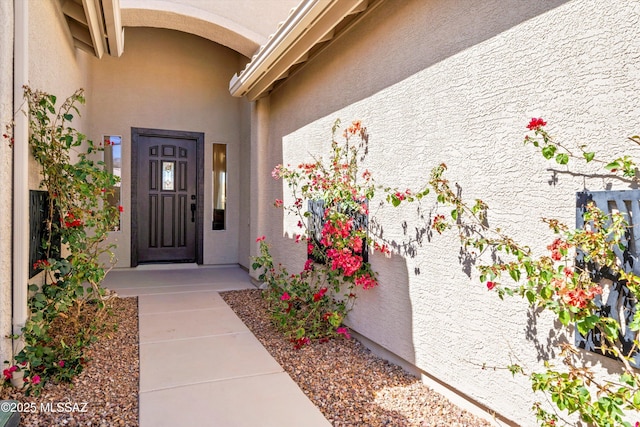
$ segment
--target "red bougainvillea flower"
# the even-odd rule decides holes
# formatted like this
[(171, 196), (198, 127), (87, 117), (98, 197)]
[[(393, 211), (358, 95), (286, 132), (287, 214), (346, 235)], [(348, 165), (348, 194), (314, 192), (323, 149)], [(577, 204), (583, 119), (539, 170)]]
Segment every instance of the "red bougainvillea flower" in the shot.
[(38, 260), (33, 264), (33, 268), (34, 270), (43, 269), (50, 266), (50, 263), (47, 261), (49, 260)]
[(280, 298), (282, 301), (286, 301), (290, 300), (291, 297), (290, 296), (287, 292), (284, 292)]
[(315, 302), (319, 301), (324, 296), (328, 289), (325, 287), (324, 287), (320, 289), (319, 290), (317, 293), (315, 293), (313, 297), (314, 301)]
[(265, 236), (264, 235), (259, 237), (256, 240), (256, 242), (260, 242), (265, 240)]
[(488, 281), (486, 287), (487, 285), (487, 289), (490, 290), (494, 289), (496, 285), (496, 282), (490, 281)]
[(294, 348), (297, 350), (302, 348), (305, 345), (310, 343), (310, 339), (307, 337), (303, 337), (298, 339), (294, 339), (290, 340), (294, 343)]
[(60, 367), (64, 367), (65, 366), (65, 362), (64, 360), (60, 360), (58, 363), (59, 368)]
[(313, 253), (314, 247), (315, 246), (311, 243), (309, 243), (307, 247), (307, 251), (309, 255), (310, 254)]
[(283, 205), (283, 200), (279, 199), (276, 199), (274, 203), (274, 206), (277, 207), (282, 207)]
[(41, 379), (39, 375), (34, 375), (31, 382), (35, 385), (39, 384)]
[(82, 221), (81, 220), (76, 218), (73, 213), (69, 213), (65, 216), (64, 223), (67, 228), (78, 227), (82, 225)]
[(532, 118), (527, 126), (528, 129), (533, 131), (538, 129), (541, 127), (545, 126), (547, 123), (541, 118)]
[(551, 251), (551, 258), (555, 261), (560, 261), (567, 250), (570, 246), (570, 244), (557, 237), (552, 244), (546, 247)]
[(124, 212), (124, 209), (122, 205), (119, 205), (118, 208), (120, 213)]
[(336, 329), (336, 333), (342, 335), (346, 339), (350, 339), (351, 337), (351, 336), (346, 327), (340, 327)]

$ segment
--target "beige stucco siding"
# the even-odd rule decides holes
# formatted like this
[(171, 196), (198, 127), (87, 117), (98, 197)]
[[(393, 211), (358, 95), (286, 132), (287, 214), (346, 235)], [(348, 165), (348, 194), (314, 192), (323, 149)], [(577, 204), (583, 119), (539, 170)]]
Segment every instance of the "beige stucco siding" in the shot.
[[(205, 205), (204, 210), (204, 264), (237, 263), (240, 187), (239, 181), (240, 169), (244, 167), (240, 159), (241, 125), (242, 105), (246, 102), (231, 97), (228, 92), (228, 81), (241, 65), (241, 56), (227, 48), (199, 37), (171, 30), (143, 28), (126, 28), (126, 52), (119, 58), (110, 57), (92, 61), (90, 93), (91, 138), (99, 141), (103, 135), (122, 135), (123, 153), (122, 199), (124, 209), (121, 232), (111, 234), (117, 245), (118, 266), (130, 266), (131, 180), (131, 127), (201, 132), (205, 133), (204, 172)], [(213, 143), (227, 144), (228, 175), (227, 231), (211, 231), (212, 205), (212, 189), (211, 176)]]
[[(385, 3), (271, 94), (269, 139), (259, 148), (265, 157), (256, 170), (263, 171), (265, 181), (271, 179), (265, 172), (282, 162), (294, 165), (328, 152), (332, 121), (362, 119), (370, 134), (368, 158), (364, 164), (380, 183), (394, 187), (417, 189), (427, 181), (431, 168), (444, 161), (448, 166), (447, 176), (459, 185), (465, 200), (483, 199), (490, 207), (489, 222), (542, 254), (552, 238), (540, 217), (556, 217), (571, 225), (575, 223), (575, 193), (581, 190), (626, 189), (629, 183), (598, 177), (595, 166), (582, 175), (567, 174), (567, 169), (545, 161), (522, 143), (530, 117), (544, 117), (552, 134), (569, 145), (586, 144), (609, 157), (636, 150), (625, 138), (638, 133), (640, 122), (635, 94), (640, 90), (639, 40), (640, 4), (618, 0), (555, 2), (486, 1), (458, 2), (417, 0)], [(549, 345), (559, 339), (550, 317), (533, 317), (524, 303), (516, 298), (502, 302), (479, 281), (473, 258), (462, 253), (454, 230), (441, 235), (429, 231), (428, 216), (449, 211), (429, 200), (421, 202), (422, 219), (416, 205), (396, 209), (386, 206), (374, 213), (387, 239), (397, 244), (396, 253), (389, 259), (376, 255), (371, 262), (380, 275), (380, 287), (361, 294), (348, 323), (357, 331), (479, 403), (522, 425), (536, 425), (530, 409), (534, 399), (527, 381), (504, 370), (482, 370), (481, 365), (505, 367), (516, 357), (530, 371), (541, 367), (542, 359), (551, 359), (558, 352)], [(269, 181), (263, 194), (256, 195), (255, 207), (267, 217), (258, 234), (267, 234), (276, 257), (294, 271), (303, 267), (305, 250), (291, 242), (296, 222), (269, 205), (287, 193), (282, 182)]]

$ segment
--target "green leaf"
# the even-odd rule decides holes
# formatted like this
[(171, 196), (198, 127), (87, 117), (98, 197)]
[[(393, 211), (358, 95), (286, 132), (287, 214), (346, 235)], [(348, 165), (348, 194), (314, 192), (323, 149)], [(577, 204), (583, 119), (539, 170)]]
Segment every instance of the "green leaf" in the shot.
[(558, 313), (558, 317), (561, 322), (564, 326), (568, 326), (571, 320), (571, 316), (569, 312), (565, 310), (563, 310)]
[(454, 209), (453, 211), (452, 209), (451, 216), (454, 221), (457, 221), (459, 213), (457, 209)]
[(556, 156), (556, 161), (558, 164), (565, 165), (569, 162), (569, 156), (565, 153), (561, 153)]
[(553, 291), (551, 287), (547, 286), (546, 286), (542, 288), (540, 292), (541, 296), (545, 299), (549, 299), (553, 295)]
[(622, 167), (622, 166), (617, 160), (610, 163), (605, 166), (605, 169), (609, 170), (613, 172)]
[(594, 328), (599, 319), (599, 317), (595, 315), (591, 315), (584, 318), (576, 322), (576, 326), (581, 335), (585, 335)]
[(584, 152), (583, 154), (586, 161), (586, 162), (590, 162), (594, 159), (595, 155), (595, 152)]
[(556, 147), (553, 145), (548, 145), (544, 147), (543, 147), (541, 151), (543, 156), (547, 159), (551, 159), (555, 154), (556, 150)]
[(528, 289), (525, 293), (525, 295), (530, 304), (532, 304), (535, 300), (535, 294), (533, 291), (529, 290)]
[(518, 281), (520, 280), (521, 274), (520, 270), (517, 268), (511, 268), (510, 270), (509, 268), (509, 273), (512, 279), (517, 282)]

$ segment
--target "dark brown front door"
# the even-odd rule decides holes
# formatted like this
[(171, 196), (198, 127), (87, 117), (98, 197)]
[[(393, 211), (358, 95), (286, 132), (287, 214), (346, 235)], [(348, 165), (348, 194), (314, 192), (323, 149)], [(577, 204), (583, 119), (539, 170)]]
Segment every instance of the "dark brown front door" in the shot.
[(156, 262), (201, 262), (202, 206), (199, 176), (202, 172), (201, 162), (204, 136), (200, 133), (133, 128), (132, 133), (132, 264)]

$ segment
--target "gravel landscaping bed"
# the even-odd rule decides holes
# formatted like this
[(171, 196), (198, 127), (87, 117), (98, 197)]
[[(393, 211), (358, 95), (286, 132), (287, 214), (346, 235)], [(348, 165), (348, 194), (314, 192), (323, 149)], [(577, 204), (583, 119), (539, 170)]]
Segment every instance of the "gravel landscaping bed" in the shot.
[(115, 298), (113, 309), (114, 317), (109, 319), (119, 324), (117, 330), (108, 330), (101, 334), (99, 340), (88, 348), (86, 365), (82, 373), (75, 378), (71, 384), (64, 383), (56, 384), (48, 383), (39, 397), (29, 397), (13, 388), (8, 387), (0, 388), (0, 399), (13, 399), (18, 401), (22, 418), (21, 425), (26, 427), (35, 426), (138, 426), (138, 395), (139, 373), (138, 330), (138, 315), (137, 298)]
[(394, 365), (377, 357), (357, 341), (338, 339), (323, 343), (312, 343), (297, 351), (272, 325), (259, 290), (245, 290), (220, 293), (223, 298), (324, 415), (335, 426), (391, 426), (395, 427), (406, 426), (490, 426), (491, 424), (457, 407), (442, 396), (422, 384), (420, 380)]
[[(395, 427), (408, 426), (491, 426), (488, 422), (477, 418), (456, 406), (424, 385), (417, 379), (400, 368), (377, 357), (357, 341), (338, 339), (323, 343), (314, 343), (297, 350), (272, 326), (259, 290), (221, 292), (223, 298), (263, 344), (271, 354), (334, 426), (391, 426)], [(88, 360), (84, 371), (70, 384), (48, 384), (39, 397), (28, 397), (10, 387), (0, 388), (0, 399), (13, 399), (18, 401), (23, 409), (21, 426), (138, 426), (138, 398), (139, 368), (137, 298), (117, 298), (114, 302), (114, 319), (119, 325), (118, 329), (104, 334), (88, 350)], [(50, 411), (61, 403), (62, 412)]]

